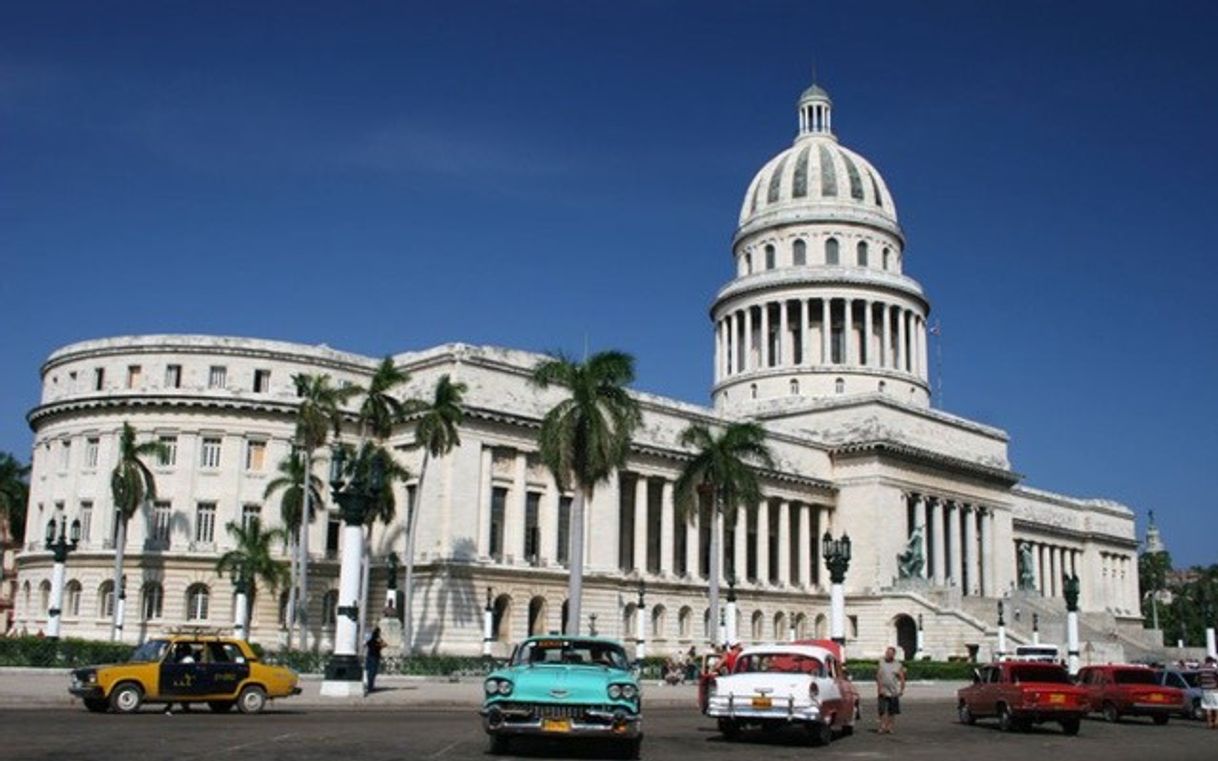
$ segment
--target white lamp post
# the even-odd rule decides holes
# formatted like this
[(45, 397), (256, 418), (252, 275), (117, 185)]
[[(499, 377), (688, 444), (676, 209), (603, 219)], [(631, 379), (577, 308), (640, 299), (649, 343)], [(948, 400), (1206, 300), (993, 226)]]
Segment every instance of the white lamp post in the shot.
[(646, 586), (645, 581), (640, 580), (638, 590), (638, 603), (636, 613), (636, 660), (642, 662), (646, 656), (645, 628), (646, 624), (646, 611), (645, 598)]
[(483, 632), (482, 655), (489, 658), (492, 654), (493, 632), (493, 623), (494, 613), (492, 599), (492, 588), (488, 586), (486, 589), (486, 601), (483, 613)]
[(46, 548), (53, 553), (53, 565), (50, 604), (47, 612), (48, 616), (46, 637), (57, 640), (60, 634), (66, 560), (68, 555), (77, 548), (80, 539), (81, 527), (79, 519), (74, 520), (69, 530), (65, 517), (57, 521), (53, 518), (48, 522), (46, 536)]
[(738, 621), (738, 608), (735, 587), (735, 578), (734, 573), (728, 578), (728, 593), (723, 615), (725, 623), (723, 628), (724, 636), (720, 639), (725, 648), (732, 646), (739, 642)]
[(1006, 653), (1006, 631), (1004, 615), (1004, 604), (1000, 599), (997, 604), (998, 610), (998, 614), (997, 653), (996, 651), (997, 660), (1004, 660)]
[(1080, 665), (1078, 614), (1078, 601), (1080, 590), (1080, 582), (1077, 575), (1069, 575), (1063, 577), (1063, 592), (1065, 599), (1067, 611), (1067, 663), (1069, 672), (1072, 676), (1078, 673)]
[(845, 626), (845, 612), (844, 581), (851, 557), (851, 539), (844, 533), (841, 539), (834, 539), (827, 530), (822, 538), (822, 554), (830, 573), (831, 588), (830, 593), (830, 633), (832, 640), (842, 647), (846, 643)]

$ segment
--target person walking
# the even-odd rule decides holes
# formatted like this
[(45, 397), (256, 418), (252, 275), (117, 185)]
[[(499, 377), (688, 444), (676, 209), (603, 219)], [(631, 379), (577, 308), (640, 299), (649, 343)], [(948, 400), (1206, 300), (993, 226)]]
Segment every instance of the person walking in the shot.
[(893, 734), (895, 718), (900, 712), (900, 698), (903, 694), (906, 684), (906, 673), (903, 663), (896, 659), (896, 648), (891, 646), (886, 649), (883, 659), (878, 663), (876, 674), (877, 698), (880, 725), (877, 734)]
[(1198, 686), (1202, 689), (1201, 706), (1205, 713), (1208, 730), (1218, 729), (1218, 664), (1213, 657), (1207, 657), (1204, 667), (1198, 674)]
[(375, 681), (380, 668), (382, 650), (385, 644), (381, 638), (380, 626), (374, 628), (368, 636), (365, 646), (365, 671), (366, 677), (365, 696), (375, 691)]

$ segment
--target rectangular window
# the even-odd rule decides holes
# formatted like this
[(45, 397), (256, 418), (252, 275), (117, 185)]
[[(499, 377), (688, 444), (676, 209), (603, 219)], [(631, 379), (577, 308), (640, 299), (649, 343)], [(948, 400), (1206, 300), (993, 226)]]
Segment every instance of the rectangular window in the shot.
[(105, 374), (104, 368), (94, 368), (94, 390), (100, 391), (104, 390)]
[(570, 538), (570, 529), (572, 498), (563, 496), (559, 498), (558, 511), (558, 519), (556, 549), (556, 561), (565, 567), (569, 562)]
[(797, 584), (807, 581), (805, 573), (801, 573), (801, 556), (799, 540), (800, 530), (800, 524), (804, 511), (799, 503), (792, 503), (790, 507), (789, 544), (789, 578), (792, 584)]
[(246, 470), (259, 472), (264, 469), (266, 446), (266, 441), (249, 441), (247, 444), (247, 449), (245, 466)]
[(257, 504), (247, 504), (242, 507), (242, 514), (241, 523), (243, 528), (248, 531), (253, 523), (259, 523), (261, 519), (261, 506)]
[(167, 550), (169, 546), (171, 535), (171, 503), (167, 501), (156, 501), (153, 507), (152, 541)]
[(634, 529), (635, 481), (637, 476), (630, 474), (622, 474), (619, 478), (619, 514), (618, 518), (619, 568), (623, 571), (631, 571), (634, 567)]
[(687, 522), (675, 519), (673, 537), (673, 560), (674, 570), (680, 577), (689, 574), (689, 564), (687, 556), (688, 546)]
[(254, 393), (264, 393), (270, 391), (270, 383), (271, 371), (266, 369), (259, 369), (254, 371), (253, 386)]
[(540, 558), (539, 508), (542, 494), (534, 492), (526, 493), (525, 513), (524, 554), (528, 563), (535, 566), (539, 564)]
[(749, 581), (757, 581), (758, 559), (758, 512), (756, 508), (750, 506), (746, 511), (746, 576)]
[(216, 506), (215, 502), (199, 502), (197, 506), (196, 519), (195, 542), (203, 544), (210, 544), (214, 542), (214, 537)]
[(214, 389), (221, 389), (226, 387), (226, 366), (211, 366), (209, 370), (208, 381), (208, 387)]
[(182, 374), (182, 366), (179, 364), (170, 364), (166, 366), (164, 387), (168, 388), (172, 388), (176, 389), (181, 387)]
[(82, 501), (80, 504), (80, 516), (79, 514), (81, 533), (81, 541), (87, 544), (90, 540), (91, 534), (91, 527), (93, 508), (93, 501)]
[(490, 556), (501, 563), (504, 558), (504, 527), (505, 509), (508, 490), (502, 487), (494, 487), (492, 491), (490, 537)]
[(176, 465), (177, 443), (177, 437), (170, 435), (163, 435), (158, 437), (159, 442), (163, 448), (163, 452), (159, 457), (158, 461), (160, 466), (165, 467), (170, 467)]
[(59, 465), (61, 470), (65, 470), (69, 467), (70, 463), (71, 444), (70, 440), (64, 440), (61, 445), (60, 454), (60, 461)]
[(221, 439), (214, 437), (202, 438), (200, 453), (200, 467), (207, 469), (214, 469), (220, 467), (221, 449)]
[(698, 543), (699, 555), (698, 561), (699, 565), (699, 576), (704, 579), (708, 579), (710, 575), (710, 551), (711, 525), (712, 521), (708, 519), (703, 519), (705, 512), (698, 519), (698, 531), (699, 539)]
[(779, 529), (780, 516), (779, 511), (783, 508), (781, 503), (773, 503), (769, 504), (768, 519), (768, 563), (769, 581), (776, 584), (779, 579), (779, 558), (780, 542)]
[(139, 387), (142, 377), (142, 367), (139, 365), (128, 365), (127, 370), (126, 389), (135, 389)]
[(86, 439), (85, 456), (85, 468), (96, 468), (98, 464), (99, 444), (99, 438), (95, 437), (90, 437)]

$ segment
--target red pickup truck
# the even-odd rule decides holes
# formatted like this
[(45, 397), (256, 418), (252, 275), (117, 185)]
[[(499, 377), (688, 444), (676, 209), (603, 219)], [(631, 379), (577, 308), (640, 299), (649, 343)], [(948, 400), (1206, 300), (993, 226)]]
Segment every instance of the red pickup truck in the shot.
[(1024, 661), (1003, 661), (980, 667), (974, 673), (974, 684), (958, 691), (958, 713), (961, 723), (972, 725), (981, 717), (996, 717), (1001, 730), (1008, 731), (1046, 722), (1058, 722), (1066, 735), (1077, 735), (1082, 719), (1089, 707), (1086, 691), (1073, 684), (1066, 669), (1056, 664)]
[(1123, 716), (1150, 716), (1156, 725), (1167, 724), (1171, 715), (1183, 711), (1185, 706), (1185, 697), (1182, 690), (1160, 684), (1156, 672), (1149, 667), (1133, 665), (1104, 665), (1084, 667), (1079, 674), (1079, 683), (1087, 691), (1091, 711), (1100, 712), (1106, 721), (1113, 722), (1119, 721)]

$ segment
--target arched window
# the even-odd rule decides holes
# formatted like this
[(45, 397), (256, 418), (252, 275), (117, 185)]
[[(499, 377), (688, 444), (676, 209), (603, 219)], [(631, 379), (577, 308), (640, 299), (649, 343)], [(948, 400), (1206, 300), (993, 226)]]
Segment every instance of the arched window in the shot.
[(802, 239), (798, 239), (794, 241), (792, 249), (794, 266), (802, 266), (806, 265), (806, 242)]
[(623, 613), (622, 628), (624, 638), (632, 639), (637, 637), (637, 617), (638, 608), (634, 603), (630, 603), (625, 606)]
[(708, 608), (704, 610), (703, 619), (703, 638), (709, 640), (711, 639), (710, 619), (710, 610)]
[(884, 270), (888, 270), (890, 265), (890, 251), (886, 246), (882, 252), (882, 265)]
[(789, 637), (786, 621), (786, 615), (782, 612), (777, 612), (773, 619), (773, 639), (777, 642), (786, 641)]
[(284, 591), (279, 595), (278, 608), (278, 623), (281, 628), (286, 628), (287, 624), (287, 618), (290, 599), (290, 595), (288, 591)]
[(31, 583), (27, 580), (23, 586), (23, 610), (27, 618), (30, 614), (31, 596)]
[(339, 604), (339, 594), (338, 590), (330, 589), (324, 595), (322, 601), (322, 627), (335, 627), (337, 622), (337, 611)]
[(799, 381), (796, 379), (791, 379), (789, 383), (789, 389), (791, 395), (799, 395)]
[(752, 274), (753, 270), (753, 266), (751, 253), (745, 253), (745, 274)]
[(814, 638), (819, 639), (824, 639), (827, 635), (827, 620), (824, 614), (817, 614), (814, 625)]
[(200, 621), (208, 619), (210, 592), (209, 588), (203, 584), (193, 584), (186, 590), (186, 620), (191, 621)]
[(767, 270), (773, 270), (776, 266), (776, 262), (775, 249), (773, 245), (765, 245), (765, 266)]
[(545, 599), (541, 597), (535, 597), (530, 600), (528, 616), (528, 632), (529, 636), (541, 635), (546, 633), (546, 610)]
[(678, 634), (681, 639), (689, 639), (692, 635), (692, 609), (688, 606), (684, 606), (679, 610), (678, 617)]
[(142, 620), (151, 621), (161, 619), (163, 610), (163, 588), (160, 583), (150, 582), (144, 585), (142, 592), (141, 607)]
[(666, 639), (666, 608), (662, 605), (655, 605), (651, 611), (651, 633), (650, 635), (652, 639)]
[(44, 580), (39, 584), (39, 616), (47, 616), (48, 612), (51, 589), (51, 585), (50, 581)]
[(801, 613), (797, 615), (795, 619), (796, 639), (801, 640), (808, 639), (808, 621), (806, 615)]
[(834, 238), (828, 238), (825, 243), (825, 261), (827, 265), (838, 265), (840, 261), (839, 246), (838, 241)]
[(112, 618), (114, 613), (114, 585), (112, 580), (108, 580), (99, 585), (98, 596), (98, 617), (104, 619)]
[(64, 611), (65, 615), (72, 617), (79, 617), (82, 592), (82, 587), (79, 581), (73, 579), (65, 586), (65, 602)]
[(764, 640), (764, 614), (759, 610), (754, 612), (751, 618), (751, 637), (752, 641), (757, 642)]
[(839, 394), (844, 393), (845, 385), (844, 379), (838, 377), (835, 381), (835, 393)]
[(496, 598), (492, 606), (492, 640), (504, 643), (511, 642), (511, 627), (510, 623), (511, 597), (505, 594)]
[(862, 240), (857, 246), (857, 264), (861, 267), (868, 267), (868, 244)]

